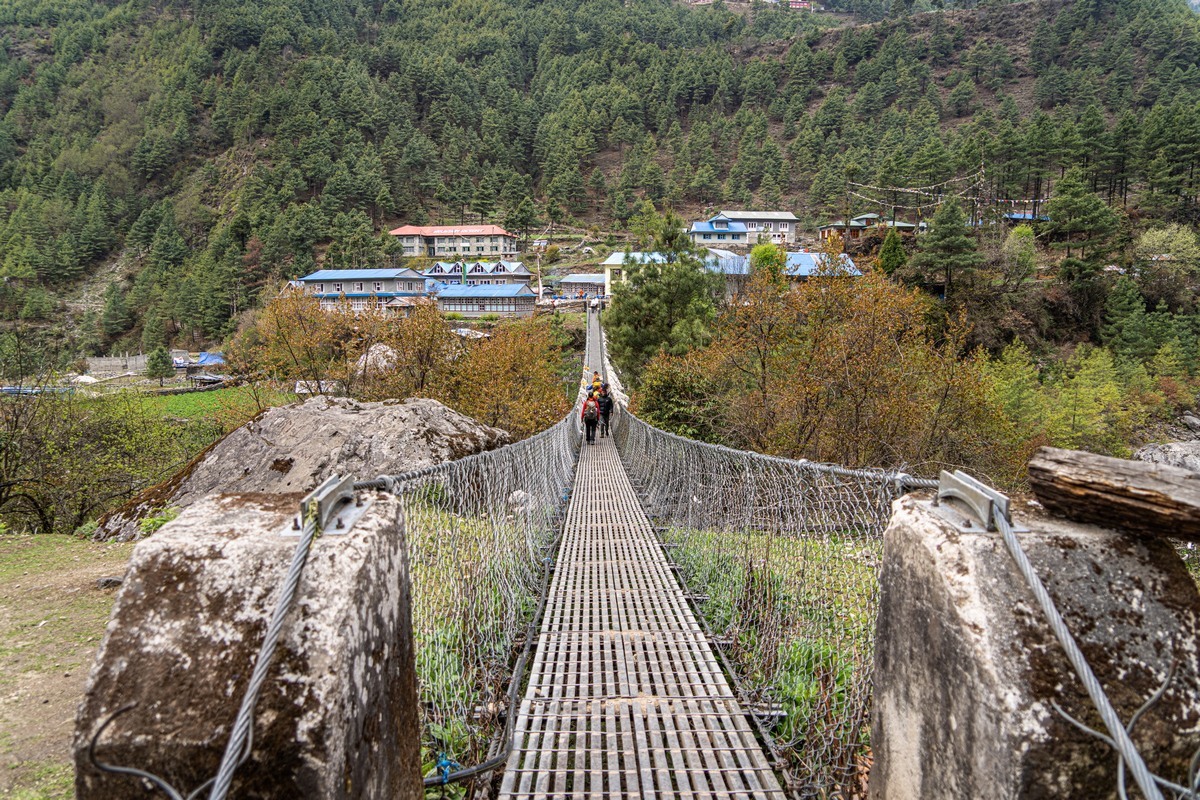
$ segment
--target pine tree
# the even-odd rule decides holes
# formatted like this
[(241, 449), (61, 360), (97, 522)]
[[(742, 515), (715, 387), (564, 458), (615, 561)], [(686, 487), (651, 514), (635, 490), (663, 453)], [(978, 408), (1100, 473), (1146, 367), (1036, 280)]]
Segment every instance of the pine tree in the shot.
[(531, 197), (525, 196), (516, 207), (505, 218), (505, 227), (512, 231), (520, 234), (522, 238), (527, 238), (530, 229), (539, 224), (536, 208)]
[(908, 257), (898, 234), (895, 228), (889, 228), (879, 252), (878, 261), (879, 268), (886, 274), (891, 276), (906, 265), (908, 261)]
[(143, 326), (141, 339), (143, 352), (150, 352), (166, 344), (166, 331), (162, 316), (157, 306), (151, 306), (143, 318)]
[[(963, 279), (969, 277), (981, 262), (971, 230), (957, 198), (951, 198), (940, 207), (933, 218), (930, 231), (918, 240), (920, 251), (911, 259), (910, 264), (928, 283), (942, 282), (946, 299), (951, 297), (955, 278)], [(940, 281), (932, 276), (940, 273)]]
[(102, 329), (106, 336), (113, 338), (127, 331), (132, 322), (130, 314), (125, 302), (124, 296), (119, 286), (115, 283), (110, 283), (105, 292), (105, 302), (102, 314), (101, 323)]
[(149, 354), (146, 364), (146, 376), (151, 379), (158, 378), (162, 387), (165, 378), (174, 377), (175, 371), (171, 357), (164, 347), (159, 346)]
[(1046, 204), (1045, 211), (1050, 218), (1049, 227), (1058, 240), (1051, 245), (1065, 250), (1069, 259), (1075, 251), (1085, 263), (1094, 264), (1107, 253), (1109, 240), (1117, 225), (1116, 215), (1096, 194), (1089, 190), (1079, 168), (1073, 168), (1067, 171), (1055, 187), (1052, 199)]
[(1135, 282), (1126, 276), (1122, 276), (1115, 284), (1105, 303), (1104, 323), (1101, 329), (1102, 342), (1120, 357), (1140, 360), (1148, 348), (1145, 304)]

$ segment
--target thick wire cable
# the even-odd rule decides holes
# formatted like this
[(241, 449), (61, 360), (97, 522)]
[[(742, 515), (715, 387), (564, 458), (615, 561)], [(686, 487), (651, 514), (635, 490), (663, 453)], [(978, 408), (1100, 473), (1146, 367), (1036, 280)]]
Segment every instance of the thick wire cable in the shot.
[(216, 777), (209, 795), (210, 800), (224, 800), (228, 793), (236, 770), (250, 755), (252, 748), (252, 733), (255, 707), (269, 671), (285, 621), (289, 612), (317, 531), (316, 515), (306, 513), (302, 531), (270, 622), (267, 629), (250, 679), (245, 690), (239, 710)]
[(1056, 606), (1021, 546), (1008, 521), (997, 508), (993, 515), (997, 527), (1020, 572), (1033, 593), (1054, 634), (1100, 715), (1121, 758), (1127, 763), (1136, 783), (1147, 800), (1159, 800), (1163, 798), (1155, 779), (1132, 741), (1126, 727), (1115, 710)]

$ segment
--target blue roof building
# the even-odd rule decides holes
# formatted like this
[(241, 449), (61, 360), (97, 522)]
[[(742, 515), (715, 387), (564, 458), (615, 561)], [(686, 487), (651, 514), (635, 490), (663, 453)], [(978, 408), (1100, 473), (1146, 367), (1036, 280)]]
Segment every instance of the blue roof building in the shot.
[[(726, 298), (730, 299), (742, 289), (750, 273), (750, 263), (748, 258), (735, 256), (731, 253), (721, 256), (724, 251), (710, 251), (710, 257), (705, 261), (707, 269), (724, 276), (726, 280)], [(824, 254), (819, 252), (800, 251), (788, 253), (784, 273), (792, 285), (805, 281), (820, 271), (826, 258)], [(840, 268), (836, 270), (829, 270), (827, 274), (857, 277), (862, 274), (849, 256), (843, 253), (839, 259)]]
[(320, 270), (302, 278), (296, 282), (305, 292), (318, 298), (321, 310), (332, 310), (347, 301), (352, 311), (362, 311), (368, 308), (399, 309), (404, 308), (406, 304), (389, 302), (399, 298), (415, 298), (423, 296), (426, 292), (425, 277), (409, 268), (398, 269)]
[(774, 211), (723, 210), (708, 220), (693, 222), (687, 232), (695, 245), (706, 247), (715, 246), (749, 247), (755, 244), (767, 242), (786, 246), (795, 242), (799, 220), (792, 212)]
[(529, 283), (533, 276), (521, 261), (478, 261), (436, 262), (423, 273), (424, 277), (443, 283), (459, 283), (467, 285), (476, 285)]
[[(826, 267), (827, 258), (824, 253), (817, 252), (802, 251), (788, 253), (785, 274), (794, 281), (804, 280)], [(836, 269), (825, 268), (825, 273), (833, 275), (844, 275), (859, 278), (862, 274), (848, 255), (842, 252)]]
[(453, 284), (442, 285), (437, 292), (438, 308), (445, 313), (452, 313), (467, 317), (478, 317), (491, 314), (502, 316), (524, 317), (533, 316), (536, 294), (527, 283), (510, 283), (506, 284), (481, 284), (475, 285)]

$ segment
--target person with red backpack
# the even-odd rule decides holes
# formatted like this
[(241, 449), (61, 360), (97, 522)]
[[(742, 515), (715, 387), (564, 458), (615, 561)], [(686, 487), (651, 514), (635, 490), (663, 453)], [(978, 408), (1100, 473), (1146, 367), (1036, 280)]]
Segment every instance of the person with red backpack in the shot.
[(595, 443), (597, 425), (600, 418), (600, 408), (597, 393), (590, 393), (585, 400), (582, 408), (581, 417), (585, 427), (586, 439), (586, 443), (590, 445)]

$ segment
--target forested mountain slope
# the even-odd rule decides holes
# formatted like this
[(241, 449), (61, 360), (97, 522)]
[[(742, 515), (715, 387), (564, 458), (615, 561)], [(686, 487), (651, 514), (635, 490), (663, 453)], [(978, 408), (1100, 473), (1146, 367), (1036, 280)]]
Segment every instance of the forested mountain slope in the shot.
[[(831, 32), (826, 17), (759, 5), (737, 14), (720, 3), (691, 8), (667, 0), (523, 2), (519, 0), (215, 0), (173, 1), (10, 0), (0, 7), (0, 315), (29, 323), (69, 353), (220, 339), (263, 287), (310, 270), (320, 257), (333, 266), (369, 259), (389, 245), (378, 233), (393, 223), (488, 218), (525, 230), (539, 218), (625, 226), (642, 199), (694, 212), (709, 204), (788, 206), (809, 218), (870, 209), (853, 185), (920, 186), (984, 171), (977, 190), (992, 198), (1037, 200), (1068, 165), (1078, 165), (1110, 201), (1156, 217), (1195, 220), (1200, 149), (1200, 26), (1184, 0), (1053, 0), (908, 16)], [(62, 300), (95, 275), (111, 275), (102, 309), (67, 326)]]

